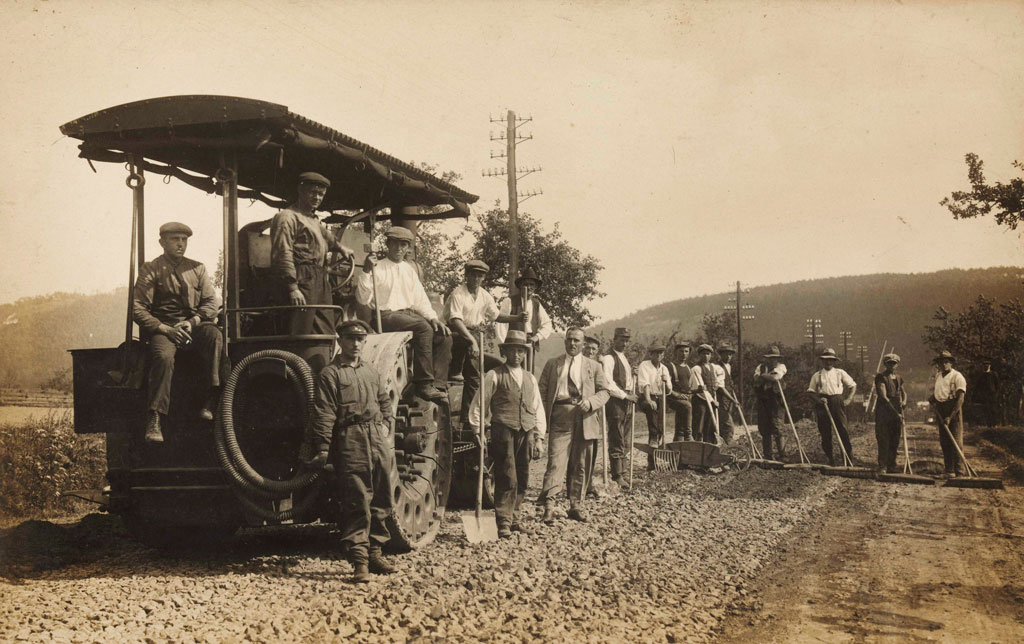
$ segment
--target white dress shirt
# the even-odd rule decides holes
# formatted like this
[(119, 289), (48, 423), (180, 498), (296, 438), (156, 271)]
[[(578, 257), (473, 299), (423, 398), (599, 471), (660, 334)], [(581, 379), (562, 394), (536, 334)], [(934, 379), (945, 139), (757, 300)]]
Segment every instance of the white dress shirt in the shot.
[(955, 369), (951, 369), (948, 374), (943, 374), (941, 370), (936, 373), (934, 384), (934, 396), (936, 400), (941, 402), (955, 399), (957, 391), (964, 391), (966, 394), (966, 382), (964, 376)]
[(655, 367), (653, 363), (649, 360), (645, 360), (639, 365), (638, 369), (637, 378), (638, 388), (641, 392), (648, 391), (653, 395), (660, 395), (663, 391), (667, 393), (670, 389), (671, 377), (670, 373), (666, 365), (662, 363)]
[[(484, 392), (486, 422), (489, 423), (491, 416), (490, 401), (497, 386), (498, 376), (496, 370), (490, 370), (485, 375), (483, 385), (476, 393), (471, 404), (468, 421), (471, 426), (478, 427), (480, 419), (480, 400), (481, 392)], [(524, 376), (532, 380), (537, 392), (532, 404), (527, 410), (536, 415), (538, 436), (544, 436), (546, 432), (546, 419), (539, 391), (539, 387), (536, 377), (531, 373), (527, 372), (521, 367), (515, 368), (509, 367), (510, 376), (522, 387)]]
[[(553, 330), (553, 324), (548, 314), (542, 304), (537, 301), (538, 315), (536, 335), (538, 340), (544, 340), (552, 334)], [(497, 322), (494, 326), (497, 337), (500, 342), (504, 342), (508, 329), (508, 324)], [(500, 307), (500, 312), (507, 315), (511, 314), (511, 299), (505, 298), (501, 303)], [(532, 297), (524, 306), (525, 311), (531, 316), (533, 315), (533, 304), (534, 300)], [(533, 321), (532, 319), (525, 324), (527, 329), (532, 328)]]
[[(377, 295), (379, 299), (378, 309), (382, 311), (414, 310), (428, 320), (436, 320), (437, 316), (429, 300), (415, 267), (406, 261), (395, 263), (387, 257), (378, 262), (375, 269)], [(372, 306), (374, 293), (373, 278), (371, 274), (364, 271), (358, 271), (356, 282), (356, 298), (359, 303)]]
[(492, 295), (484, 287), (479, 287), (475, 295), (471, 293), (465, 284), (460, 284), (451, 292), (446, 300), (442, 318), (446, 324), (453, 319), (461, 319), (468, 328), (476, 328), (485, 324), (494, 322), (499, 314), (499, 309)]
[(567, 377), (571, 377), (573, 382), (582, 395), (581, 365), (584, 358), (581, 353), (574, 356), (566, 355), (566, 359), (562, 366), (561, 370), (558, 377), (558, 382), (555, 394), (555, 401), (570, 399), (570, 396), (568, 388)]
[(813, 374), (810, 380), (809, 386), (807, 391), (817, 394), (828, 395), (836, 395), (843, 394), (845, 390), (851, 389), (856, 386), (854, 381), (845, 370), (835, 367), (831, 369), (821, 369)]
[[(619, 399), (625, 399), (628, 392), (632, 390), (633, 384), (633, 379), (632, 370), (627, 357), (621, 352), (612, 349), (611, 352), (600, 357), (600, 362), (602, 365), (605, 377), (607, 381), (607, 388), (612, 397)], [(626, 385), (624, 390), (617, 385), (614, 380), (614, 366), (617, 359), (626, 371)]]

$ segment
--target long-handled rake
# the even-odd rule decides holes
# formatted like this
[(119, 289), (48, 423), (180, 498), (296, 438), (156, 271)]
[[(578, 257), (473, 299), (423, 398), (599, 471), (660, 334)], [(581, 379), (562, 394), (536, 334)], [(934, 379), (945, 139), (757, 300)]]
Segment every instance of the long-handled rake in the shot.
[[(961, 447), (940, 413), (936, 410), (938, 421), (941, 427), (946, 433), (964, 464), (966, 476), (952, 478), (946, 481), (943, 486), (963, 488), (1003, 489), (1004, 485), (1001, 479), (977, 476), (977, 472), (967, 460)], [(963, 425), (962, 410), (959, 410), (961, 426)]]
[(905, 462), (902, 474), (881, 472), (877, 477), (879, 481), (888, 482), (900, 482), (914, 484), (933, 485), (935, 481), (932, 477), (914, 474), (911, 465), (907, 434), (908, 432), (904, 417), (900, 414), (899, 419), (900, 428), (902, 439)]
[[(633, 480), (634, 458), (634, 444), (635, 420), (636, 402), (630, 402), (630, 422), (629, 439), (627, 442), (627, 447), (629, 455), (629, 463), (628, 490), (632, 491)], [(635, 398), (637, 388), (636, 373), (634, 370), (632, 388), (631, 392)]]
[(840, 435), (836, 424), (826, 401), (824, 407), (837, 442), (840, 447), (844, 465), (842, 466), (826, 466), (819, 469), (823, 474), (840, 476), (850, 478), (871, 479), (875, 478), (876, 473), (873, 469), (859, 466), (855, 466), (847, 451)]
[(821, 469), (824, 465), (815, 464), (810, 461), (803, 448), (801, 440), (787, 402), (781, 382), (776, 382), (780, 392), (787, 418), (795, 437), (801, 462), (799, 463), (789, 463), (782, 465), (786, 469)]

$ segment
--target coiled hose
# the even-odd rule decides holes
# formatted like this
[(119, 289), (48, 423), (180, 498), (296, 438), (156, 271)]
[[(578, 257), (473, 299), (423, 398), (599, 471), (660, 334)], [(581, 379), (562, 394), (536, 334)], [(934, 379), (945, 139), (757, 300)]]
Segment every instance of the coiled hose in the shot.
[[(222, 467), (231, 479), (238, 498), (248, 510), (262, 518), (274, 521), (287, 521), (301, 515), (316, 499), (322, 480), (317, 471), (300, 470), (292, 479), (280, 481), (264, 477), (247, 462), (238, 443), (234, 425), (234, 412), (236, 392), (241, 376), (250, 365), (260, 360), (275, 359), (284, 361), (286, 365), (286, 378), (303, 398), (303, 429), (309, 426), (315, 393), (313, 375), (306, 361), (291, 352), (279, 350), (262, 350), (249, 355), (235, 365), (223, 388), (220, 407), (215, 427), (215, 449)], [(313, 489), (308, 490), (290, 510), (278, 511), (268, 507), (268, 501), (281, 500), (312, 485)]]

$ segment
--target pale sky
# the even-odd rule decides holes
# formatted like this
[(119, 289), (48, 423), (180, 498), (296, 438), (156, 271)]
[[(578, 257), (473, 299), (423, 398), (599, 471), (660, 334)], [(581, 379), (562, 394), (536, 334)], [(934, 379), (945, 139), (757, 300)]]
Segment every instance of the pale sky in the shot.
[[(175, 94), (226, 94), (275, 102), (407, 161), (427, 161), (464, 175), (458, 185), (480, 196), (480, 209), (508, 196), (502, 179), (481, 177), (482, 170), (503, 165), (487, 135), (502, 126), (488, 122), (510, 108), (535, 120), (522, 130), (535, 138), (519, 147), (519, 164), (544, 168), (520, 182), (520, 190), (544, 189), (521, 206), (604, 264), (599, 287), (609, 295), (591, 307), (603, 320), (676, 298), (726, 291), (735, 280), (754, 285), (842, 275), (1024, 264), (1021, 233), (1002, 230), (989, 219), (957, 223), (937, 202), (954, 189), (967, 189), (965, 152), (980, 154), (990, 180), (1009, 180), (1012, 160), (1024, 158), (1024, 2), (445, 2), (75, 1), (7, 1), (0, 4), (2, 76), (0, 174), (0, 302), (56, 291), (102, 292), (127, 283), (131, 204), (122, 166), (98, 163), (95, 175), (57, 126), (91, 112), (130, 101)], [(220, 244), (220, 201), (174, 181), (166, 186), (153, 176), (147, 186), (148, 258), (159, 254), (155, 230), (164, 220), (181, 219), (196, 230), (189, 254), (213, 267)], [(243, 223), (273, 216), (269, 207), (242, 206)]]

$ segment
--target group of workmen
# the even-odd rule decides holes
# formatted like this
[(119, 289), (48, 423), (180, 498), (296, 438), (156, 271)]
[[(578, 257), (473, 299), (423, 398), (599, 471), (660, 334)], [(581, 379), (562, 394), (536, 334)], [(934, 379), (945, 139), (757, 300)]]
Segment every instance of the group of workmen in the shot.
[[(326, 262), (328, 250), (355, 257), (315, 215), (331, 181), (313, 172), (300, 174), (296, 202), (276, 214), (271, 224), (271, 262), (281, 302), (295, 306), (288, 329), (291, 334), (338, 334), (339, 353), (318, 375), (314, 411), (299, 457), (308, 468), (334, 465), (340, 500), (342, 542), (355, 569), (354, 581), (366, 582), (370, 573), (392, 573), (380, 549), (391, 538), (385, 523), (394, 502), (388, 480), (395, 455), (389, 441), (392, 410), (386, 377), (360, 358), (370, 332), (411, 331), (414, 392), (425, 400), (447, 405), (448, 378), (464, 381), (459, 421), (467, 428), (489, 427), (498, 537), (524, 530), (520, 510), (528, 485), (530, 461), (547, 454), (547, 465), (538, 502), (543, 506), (542, 522), (555, 522), (557, 502), (563, 491), (569, 500), (568, 518), (585, 523), (584, 498), (599, 493), (592, 485), (599, 440), (606, 436), (611, 479), (628, 488), (634, 408), (646, 416), (649, 447), (664, 446), (666, 410), (674, 410), (674, 440), (727, 444), (734, 436), (732, 412), (737, 405), (730, 362), (736, 350), (728, 345), (698, 344), (693, 362), (689, 342), (674, 343), (669, 361), (663, 343), (647, 346), (647, 358), (634, 368), (626, 354), (632, 336), (629, 328), (617, 328), (608, 351), (600, 356), (601, 342), (577, 327), (566, 330), (563, 354), (545, 362), (538, 380), (531, 368), (539, 343), (553, 332), (552, 320), (535, 294), (544, 282), (528, 267), (515, 280), (516, 291), (499, 305), (482, 285), (490, 268), (480, 259), (465, 263), (465, 281), (447, 295), (440, 315), (432, 307), (415, 264), (404, 260), (416, 239), (410, 229), (394, 225), (385, 232), (386, 256), (368, 255), (355, 281), (355, 300), (379, 313), (379, 329), (358, 318), (339, 321), (328, 305), (333, 303)], [(150, 360), (145, 441), (162, 443), (161, 416), (167, 413), (176, 352), (197, 352), (202, 360), (200, 419), (212, 420), (227, 363), (216, 319), (219, 307), (210, 275), (202, 264), (184, 257), (191, 229), (173, 221), (160, 227), (161, 256), (143, 266), (134, 289), (134, 316), (147, 343)], [(820, 356), (822, 368), (812, 376), (807, 393), (815, 398), (822, 447), (830, 464), (834, 464), (832, 432), (838, 433), (845, 458), (852, 458), (845, 411), (857, 388), (831, 349)], [(774, 346), (754, 372), (758, 422), (765, 459), (772, 459), (772, 440), (781, 459), (781, 411), (786, 405), (781, 384), (787, 370)], [(906, 396), (901, 378), (894, 373), (900, 357), (890, 354), (875, 381), (879, 402), (876, 418), (880, 467), (894, 469)], [(959, 411), (967, 385), (944, 353), (933, 399), (947, 433), (962, 441)], [(482, 374), (483, 329), (493, 326), (504, 363)], [(947, 473), (955, 477), (959, 464), (941, 432)]]

